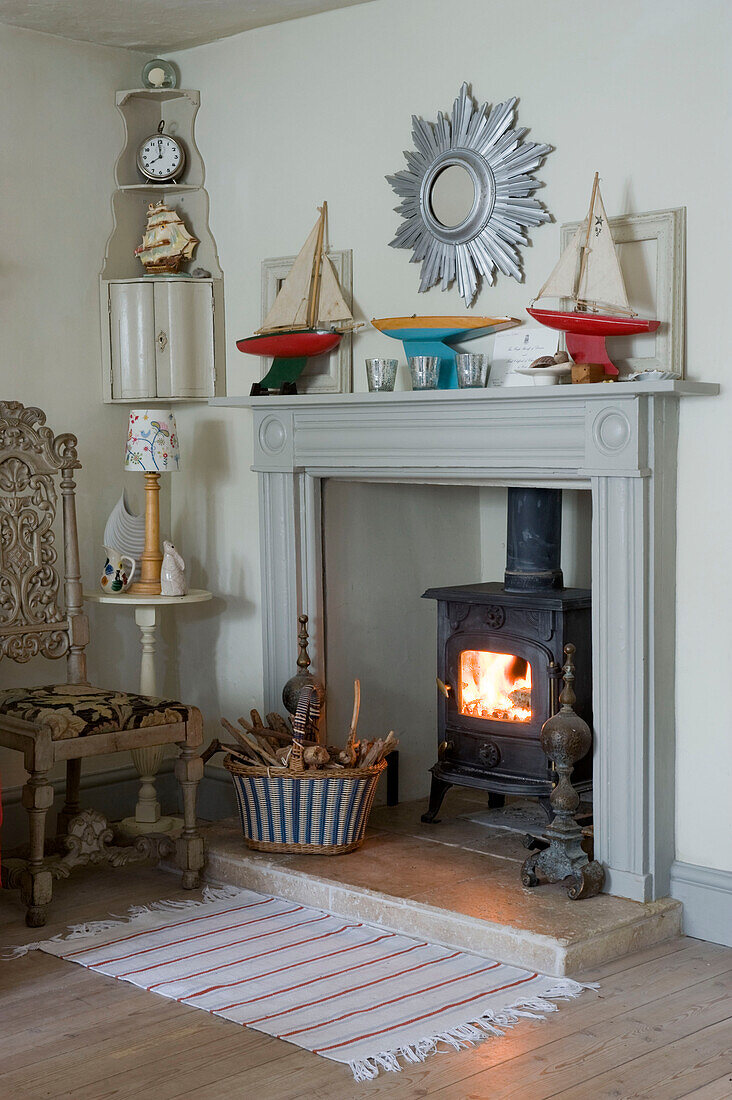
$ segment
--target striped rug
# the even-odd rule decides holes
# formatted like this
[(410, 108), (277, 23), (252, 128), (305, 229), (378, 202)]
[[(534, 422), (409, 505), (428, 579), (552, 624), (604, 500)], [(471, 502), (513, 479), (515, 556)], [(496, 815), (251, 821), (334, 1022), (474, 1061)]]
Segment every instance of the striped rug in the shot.
[(381, 1069), (397, 1071), (401, 1062), (415, 1063), (442, 1049), (462, 1047), (499, 1034), (523, 1017), (539, 1018), (557, 1009), (553, 1001), (576, 997), (585, 987), (571, 980), (551, 978), (280, 899), (243, 890), (206, 887), (203, 902), (160, 902), (146, 909), (131, 910), (130, 920), (111, 920), (72, 927), (67, 934), (31, 946), (106, 975), (279, 1038), (350, 1067), (357, 1081), (375, 1078)]

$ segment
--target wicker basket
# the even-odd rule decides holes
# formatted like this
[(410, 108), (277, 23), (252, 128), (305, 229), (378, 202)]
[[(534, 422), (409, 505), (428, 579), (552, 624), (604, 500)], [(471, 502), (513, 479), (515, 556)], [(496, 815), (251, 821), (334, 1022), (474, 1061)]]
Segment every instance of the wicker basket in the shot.
[(327, 768), (304, 770), (302, 734), (318, 712), (318, 699), (309, 685), (301, 693), (293, 725), (295, 733), (289, 761), (286, 767), (244, 765), (230, 755), (225, 756), (224, 766), (230, 773), (234, 782), (244, 839), (250, 848), (262, 851), (332, 855), (353, 851), (361, 845), (381, 773), (386, 767), (385, 759), (368, 768)]

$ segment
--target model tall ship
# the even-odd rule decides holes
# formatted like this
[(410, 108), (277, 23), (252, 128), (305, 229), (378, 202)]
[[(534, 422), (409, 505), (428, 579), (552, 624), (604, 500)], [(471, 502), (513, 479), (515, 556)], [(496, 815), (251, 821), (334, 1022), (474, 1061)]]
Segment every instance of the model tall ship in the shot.
[(183, 262), (191, 260), (198, 240), (191, 235), (177, 212), (169, 208), (164, 201), (148, 205), (147, 222), (141, 245), (135, 249), (135, 254), (140, 260), (149, 274), (178, 274)]
[(280, 389), (283, 394), (297, 394), (296, 383), (309, 358), (330, 352), (337, 347), (345, 333), (357, 327), (341, 290), (335, 270), (326, 253), (327, 229), (327, 202), (319, 210), (319, 218), (297, 257), (260, 329), (253, 336), (236, 341), (238, 349), (245, 353), (274, 357), (270, 370), (261, 381), (252, 385), (251, 396), (257, 396), (269, 393), (270, 389)]
[(599, 188), (599, 176), (596, 172), (587, 218), (579, 227), (534, 301), (547, 297), (566, 298), (575, 304), (573, 309), (565, 310), (526, 309), (530, 316), (548, 327), (565, 332), (567, 351), (576, 364), (601, 364), (606, 375), (617, 376), (619, 372), (608, 356), (605, 341), (608, 336), (629, 335), (657, 331), (660, 321), (640, 318), (630, 307), (620, 264)]

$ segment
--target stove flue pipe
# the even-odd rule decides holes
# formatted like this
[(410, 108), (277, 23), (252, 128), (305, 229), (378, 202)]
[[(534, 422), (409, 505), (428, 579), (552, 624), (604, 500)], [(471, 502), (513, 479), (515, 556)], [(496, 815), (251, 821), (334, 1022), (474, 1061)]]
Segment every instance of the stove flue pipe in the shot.
[(506, 591), (514, 592), (563, 589), (563, 577), (561, 569), (561, 526), (562, 492), (557, 489), (509, 487), (507, 513), (507, 556), (504, 585)]

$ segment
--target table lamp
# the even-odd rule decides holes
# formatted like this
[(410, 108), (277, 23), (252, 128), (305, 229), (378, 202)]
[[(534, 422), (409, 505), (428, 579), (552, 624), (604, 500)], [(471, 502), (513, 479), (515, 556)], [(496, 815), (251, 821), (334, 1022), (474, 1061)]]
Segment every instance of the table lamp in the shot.
[(130, 592), (140, 595), (159, 595), (161, 591), (160, 576), (163, 557), (160, 548), (159, 499), (159, 473), (177, 471), (179, 467), (179, 455), (178, 440), (175, 418), (172, 411), (163, 409), (132, 409), (130, 413), (125, 460), (125, 471), (143, 471), (145, 478), (145, 543), (140, 562), (141, 571), (139, 580), (131, 586)]

